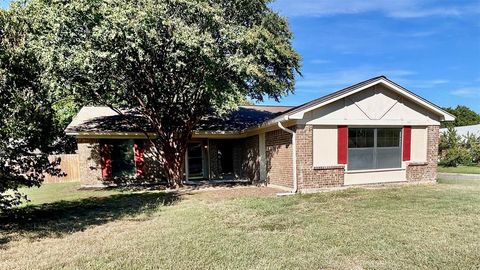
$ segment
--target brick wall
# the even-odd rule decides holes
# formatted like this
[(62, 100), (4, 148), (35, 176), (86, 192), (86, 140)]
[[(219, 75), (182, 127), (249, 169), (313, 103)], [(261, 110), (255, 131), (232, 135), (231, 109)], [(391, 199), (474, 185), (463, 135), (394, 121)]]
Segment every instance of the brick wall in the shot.
[(99, 149), (100, 145), (98, 139), (78, 139), (79, 176), (81, 184), (84, 186), (93, 186), (109, 184), (133, 182), (138, 183), (164, 183), (164, 178), (160, 170), (160, 165), (154, 155), (152, 150), (147, 142), (145, 143), (144, 162), (144, 177), (138, 178), (133, 177), (129, 179), (111, 181), (107, 182), (103, 181), (100, 160), (100, 156)]
[[(342, 186), (344, 182), (344, 166), (337, 166), (318, 168), (314, 168), (313, 163), (313, 126), (298, 125), (288, 128), (296, 132), (297, 148), (297, 178), (299, 190), (317, 189), (321, 188), (336, 187)], [(291, 139), (292, 135), (282, 130), (277, 130), (266, 133), (267, 171), (267, 183), (289, 187), (293, 186), (293, 180), (292, 171), (293, 167)]]
[(152, 145), (147, 141), (146, 141), (144, 145), (145, 148), (144, 153), (144, 175), (141, 180), (146, 183), (166, 183), (166, 179), (161, 170), (161, 164), (156, 156), (156, 152)]
[(100, 162), (99, 147), (99, 141), (96, 139), (77, 139), (78, 144), (79, 166), (80, 181), (82, 185), (102, 185), (102, 175)]
[[(293, 163), (292, 158), (292, 145), (291, 134), (288, 133), (282, 130), (274, 130), (276, 131), (267, 132), (265, 135), (266, 159), (267, 183), (291, 188), (293, 186), (292, 167)], [(289, 127), (289, 129), (294, 129), (294, 127)]]
[(437, 173), (438, 152), (439, 136), (439, 126), (429, 126), (427, 132), (427, 163), (411, 163), (407, 165), (406, 176), (407, 174), (407, 181), (411, 182), (432, 181), (436, 181)]
[(313, 127), (304, 125), (300, 126), (297, 126), (296, 130), (297, 150), (297, 175), (299, 190), (317, 189), (321, 188), (338, 187), (342, 186), (344, 182), (344, 166), (333, 166), (318, 168), (314, 168), (313, 163)]

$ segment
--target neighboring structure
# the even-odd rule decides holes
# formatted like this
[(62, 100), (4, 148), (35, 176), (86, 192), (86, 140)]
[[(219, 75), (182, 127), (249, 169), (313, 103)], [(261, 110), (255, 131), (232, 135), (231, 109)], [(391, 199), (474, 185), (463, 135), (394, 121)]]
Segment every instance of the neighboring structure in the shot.
[[(258, 106), (243, 106), (225, 118), (209, 118), (202, 122), (194, 133), (187, 152), (185, 166), (185, 181), (206, 180), (247, 180), (253, 183), (263, 183), (305, 192), (326, 188), (352, 185), (394, 182), (435, 181), (440, 121), (453, 121), (454, 117), (440, 108), (382, 76), (360, 83), (296, 107)], [(148, 147), (143, 133), (130, 126), (124, 117), (105, 107), (84, 107), (66, 129), (67, 134), (74, 136), (78, 139), (82, 184), (87, 185), (96, 185), (117, 177), (157, 178), (158, 164), (148, 159)], [(141, 123), (141, 119), (129, 114), (137, 123)]]
[[(475, 136), (480, 137), (480, 124), (476, 125), (474, 125), (457, 127), (453, 128), (456, 130), (458, 136), (464, 137), (470, 134)], [(447, 128), (443, 128), (442, 130), (441, 128), (441, 133), (447, 132), (448, 130)]]

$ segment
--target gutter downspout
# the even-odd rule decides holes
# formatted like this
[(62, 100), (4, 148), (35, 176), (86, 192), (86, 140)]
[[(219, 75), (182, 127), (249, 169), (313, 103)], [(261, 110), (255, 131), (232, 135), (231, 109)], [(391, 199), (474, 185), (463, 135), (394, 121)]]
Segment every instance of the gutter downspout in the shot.
[[(292, 168), (293, 174), (293, 188), (291, 192), (292, 193), (288, 193), (276, 194), (279, 196), (292, 195), (296, 193), (297, 193), (298, 189), (297, 172), (296, 163), (297, 165), (296, 150), (296, 133), (293, 131), (284, 127), (281, 122), (278, 122), (277, 124), (279, 128), (288, 133), (292, 135), (292, 154), (293, 170)], [(286, 119), (284, 120), (288, 120), (288, 116), (284, 118)]]

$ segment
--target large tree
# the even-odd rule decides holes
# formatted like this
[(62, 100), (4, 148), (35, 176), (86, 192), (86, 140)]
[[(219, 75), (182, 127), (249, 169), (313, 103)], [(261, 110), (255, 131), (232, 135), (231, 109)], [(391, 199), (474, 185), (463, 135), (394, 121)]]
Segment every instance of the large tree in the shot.
[(18, 192), (18, 188), (24, 186), (31, 187), (40, 185), (46, 172), (55, 173), (55, 163), (48, 162), (47, 153), (52, 150), (51, 145), (53, 138), (54, 129), (52, 124), (54, 116), (47, 88), (42, 85), (41, 78), (42, 70), (35, 53), (28, 49), (26, 45), (28, 24), (22, 9), (13, 8), (8, 11), (0, 9), (0, 156), (0, 211), (19, 204), (25, 196)]
[(220, 114), (233, 108), (247, 96), (254, 101), (261, 101), (265, 97), (277, 99), (293, 91), (295, 75), (298, 71), (300, 58), (291, 45), (292, 37), (287, 21), (269, 8), (269, 0), (68, 0), (30, 0), (26, 6), (32, 20), (31, 45), (41, 54), (46, 73), (45, 77), (56, 91), (75, 95), (83, 100), (107, 105), (121, 113), (123, 109), (133, 109), (149, 122), (155, 135), (151, 140), (156, 154), (171, 185), (180, 186), (182, 182), (182, 165), (188, 141), (196, 125), (202, 117), (211, 112)]
[(477, 113), (469, 108), (469, 107), (461, 105), (459, 105), (455, 108), (450, 108), (452, 107), (444, 108), (447, 112), (448, 112), (455, 116), (456, 118), (454, 122), (446, 122), (442, 123), (443, 128), (444, 127), (453, 127), (464, 126), (480, 124), (480, 114)]

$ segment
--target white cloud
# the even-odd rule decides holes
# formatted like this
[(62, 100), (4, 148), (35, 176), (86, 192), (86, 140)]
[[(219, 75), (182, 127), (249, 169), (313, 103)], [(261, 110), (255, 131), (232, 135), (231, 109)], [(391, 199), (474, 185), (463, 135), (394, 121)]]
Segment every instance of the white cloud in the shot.
[(438, 33), (435, 31), (412, 31), (414, 32), (399, 33), (398, 36), (403, 37), (418, 38), (429, 37), (434, 35)]
[(443, 79), (442, 79), (433, 79), (429, 80), (405, 80), (404, 83), (406, 83), (410, 85), (415, 88), (420, 89), (432, 88), (447, 84), (451, 81)]
[(354, 69), (348, 69), (336, 70), (325, 72), (305, 73), (303, 77), (297, 79), (296, 88), (297, 93), (301, 92), (305, 93), (322, 92), (329, 92), (349, 86), (374, 77), (383, 75), (392, 80), (415, 91), (425, 89), (434, 89), (440, 87), (445, 88), (443, 87), (451, 82), (445, 79), (417, 79), (411, 78), (418, 74), (414, 71), (403, 69), (385, 69), (368, 66), (362, 66)]
[(310, 63), (319, 65), (320, 64), (327, 64), (332, 62), (330, 60), (320, 59), (313, 59), (315, 60), (311, 60)]
[(272, 6), (283, 14), (290, 17), (303, 16), (310, 16), (317, 17), (347, 14), (356, 14), (368, 12), (380, 12), (390, 17), (401, 18), (415, 18), (433, 16), (459, 16), (466, 13), (478, 13), (479, 9), (478, 5), (457, 5), (451, 4), (447, 6), (434, 6), (435, 1), (423, 0), (335, 0), (277, 0)]
[(451, 91), (451, 94), (456, 96), (463, 97), (474, 98), (479, 97), (480, 99), (480, 88), (470, 87), (464, 87), (466, 88), (461, 88)]
[(412, 71), (399, 69), (387, 70), (388, 69), (383, 70), (374, 68), (367, 66), (357, 68), (315, 73), (305, 73), (303, 78), (298, 78), (296, 85), (297, 92), (330, 92), (336, 89), (339, 89), (377, 76), (384, 75), (393, 80), (400, 82), (406, 80), (407, 77), (416, 73)]

